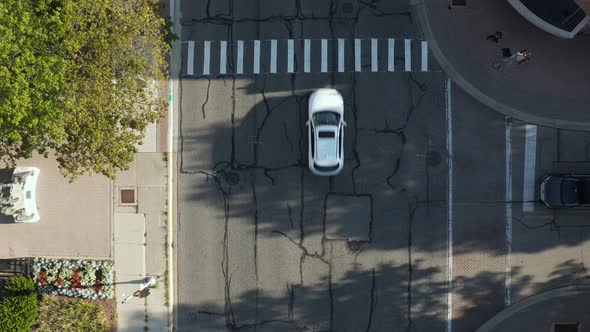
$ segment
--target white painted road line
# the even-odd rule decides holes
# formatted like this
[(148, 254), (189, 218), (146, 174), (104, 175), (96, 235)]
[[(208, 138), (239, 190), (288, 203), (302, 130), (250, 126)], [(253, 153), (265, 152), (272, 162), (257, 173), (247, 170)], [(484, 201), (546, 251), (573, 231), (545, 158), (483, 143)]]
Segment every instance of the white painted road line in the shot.
[(209, 75), (210, 73), (210, 48), (211, 42), (209, 41), (204, 41), (204, 49), (203, 68), (203, 75)]
[(512, 248), (511, 244), (512, 238), (512, 166), (511, 127), (510, 119), (507, 118), (505, 128), (505, 172), (506, 176), (505, 183), (505, 199), (506, 203), (505, 210), (505, 216), (506, 220), (505, 224), (506, 238), (505, 274), (505, 306), (509, 306), (511, 303), (511, 289), (510, 291), (511, 283), (511, 252)]
[(528, 212), (534, 211), (534, 200), (535, 178), (536, 156), (537, 130), (537, 125), (526, 125), (525, 150), (524, 174), (523, 197), (523, 211)]
[(309, 39), (305, 39), (304, 42), (304, 72), (309, 73), (310, 71), (310, 55), (311, 43)]
[(405, 71), (411, 71), (411, 39), (405, 39), (405, 49), (404, 47), (405, 55)]
[(372, 72), (377, 72), (378, 70), (378, 39), (373, 38), (372, 40), (371, 38), (371, 68)]
[(238, 40), (237, 43), (237, 63), (236, 70), (237, 74), (243, 74), (243, 61), (244, 47), (244, 43), (242, 40)]
[(276, 73), (277, 71), (277, 40), (273, 40), (275, 39), (271, 40), (271, 45), (270, 64), (270, 72), (272, 73)]
[(388, 41), (388, 71), (390, 72), (394, 72), (395, 70), (395, 60), (394, 56), (395, 54), (394, 47), (395, 43), (395, 39), (391, 38), (389, 38)]
[[(250, 56), (252, 56), (252, 74), (260, 74), (264, 70), (265, 74), (292, 73), (300, 69), (300, 64), (296, 63), (295, 51), (295, 39), (286, 39), (287, 50), (284, 50), (285, 44), (282, 39), (270, 39), (270, 51), (266, 49), (261, 40), (245, 41), (248, 43), (253, 42), (253, 51), (245, 51), (244, 40), (237, 40), (235, 68), (228, 69), (228, 60), (233, 54), (228, 54), (233, 48), (229, 41), (219, 40), (219, 67), (212, 62), (211, 55), (217, 57), (216, 50), (211, 50), (212, 44), (218, 41), (203, 41), (203, 51), (196, 48), (201, 46), (200, 41), (186, 41), (188, 46), (187, 50), (186, 75), (195, 75), (195, 62), (198, 58), (198, 54), (203, 54), (203, 64), (202, 71), (198, 74), (207, 75), (217, 74), (226, 75), (230, 69), (235, 74), (244, 75), (244, 63), (248, 62), (247, 66), (250, 66)], [(351, 53), (354, 58), (354, 72), (363, 72), (363, 65), (369, 65), (363, 62), (363, 52), (367, 52), (366, 58), (369, 58), (368, 49), (363, 50), (363, 39), (357, 38), (348, 42), (343, 38), (336, 39), (318, 39), (319, 44), (319, 58), (311, 54), (312, 39), (303, 39), (303, 73), (312, 73), (312, 61), (320, 62), (316, 67), (314, 63), (314, 72), (328, 73), (336, 71), (340, 73), (352, 70), (346, 65), (346, 44), (349, 43), (353, 49)], [(376, 72), (385, 71), (385, 63), (379, 64), (380, 60), (379, 50), (380, 38), (368, 38), (370, 42), (370, 59), (365, 59), (366, 62), (370, 61), (370, 72)], [(381, 62), (387, 57), (387, 72), (396, 72), (395, 46), (396, 42), (395, 38), (382, 38), (387, 40), (387, 55), (382, 57)], [(409, 38), (404, 40), (404, 71), (412, 73), (412, 43), (419, 41)], [(415, 65), (415, 71), (428, 72), (428, 41), (421, 40), (420, 52), (421, 60), (420, 69)], [(278, 56), (285, 57), (284, 52), (288, 55), (286, 68), (279, 64)], [(267, 68), (266, 51), (270, 55)], [(383, 49), (380, 53), (386, 53)], [(386, 47), (383, 43), (381, 47)]]
[(359, 39), (355, 39), (354, 42), (355, 42), (354, 46), (355, 58), (355, 70), (356, 72), (360, 72), (362, 71), (361, 64), (361, 40)]
[(195, 42), (193, 41), (188, 41), (187, 61), (187, 74), (190, 75), (194, 75), (194, 54)]
[(227, 41), (220, 41), (220, 70), (219, 68), (220, 74), (226, 74), (227, 70), (226, 68), (227, 52)]
[(255, 74), (259, 74), (260, 72), (260, 40), (254, 40), (254, 50), (253, 69), (253, 73)]
[(289, 73), (293, 73), (294, 71), (294, 41), (293, 39), (289, 39), (287, 42), (288, 46), (288, 51), (287, 68), (287, 72)]
[(452, 126), (451, 90), (451, 80), (447, 78), (446, 87), (446, 105), (447, 127), (447, 136), (446, 145), (448, 156), (448, 190), (447, 194), (448, 208), (448, 213), (447, 217), (448, 221), (447, 240), (447, 328), (446, 332), (452, 332), (452, 308), (453, 304), (452, 300), (453, 292), (453, 213), (453, 157)]
[(345, 40), (340, 38), (339, 40), (338, 38), (338, 72), (344, 72), (345, 54)]
[(428, 70), (428, 45), (427, 41), (421, 41), (421, 71), (424, 72)]
[(328, 40), (322, 38), (321, 43), (321, 70), (322, 74), (327, 72), (328, 64)]

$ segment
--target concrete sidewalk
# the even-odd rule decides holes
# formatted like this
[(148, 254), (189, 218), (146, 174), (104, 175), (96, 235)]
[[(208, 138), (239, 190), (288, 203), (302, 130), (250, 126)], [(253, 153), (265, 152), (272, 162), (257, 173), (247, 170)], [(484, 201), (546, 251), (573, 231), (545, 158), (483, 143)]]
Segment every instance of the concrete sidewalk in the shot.
[[(576, 130), (590, 130), (590, 114), (587, 110), (587, 106), (590, 102), (590, 67), (587, 62), (590, 55), (590, 45), (587, 35), (580, 35), (572, 39), (566, 40), (549, 34), (536, 27), (521, 16), (504, 0), (468, 1), (467, 7), (449, 9), (448, 1), (430, 0), (412, 0), (413, 13), (418, 17), (425, 36), (433, 53), (444, 70), (459, 86), (485, 105), (510, 117), (531, 123), (553, 127)], [(532, 53), (532, 59), (519, 65), (515, 64), (496, 70), (491, 66), (494, 62), (502, 59), (502, 48), (510, 48), (513, 54), (525, 48)], [(503, 32), (503, 37), (498, 44), (487, 41), (485, 37), (497, 31)]]
[[(143, 145), (139, 146), (139, 152), (128, 170), (119, 174), (114, 184), (114, 254), (116, 277), (116, 287), (118, 330), (132, 332), (147, 331), (169, 331), (169, 322), (167, 300), (167, 286), (166, 282), (167, 272), (166, 241), (167, 167), (165, 156), (161, 142), (166, 140), (166, 131), (161, 131), (166, 124), (164, 119), (164, 124), (151, 125), (147, 132)], [(133, 297), (123, 304), (124, 299), (135, 292), (146, 276), (155, 276), (158, 280), (157, 286), (149, 289), (149, 293), (145, 298)], [(134, 193), (135, 202), (129, 204), (121, 201), (121, 190), (129, 190)]]
[[(166, 174), (166, 166), (162, 153), (145, 153), (140, 152), (128, 171), (120, 174), (115, 182), (114, 245), (114, 254), (116, 277), (116, 289), (118, 324), (118, 331), (145, 331), (145, 327), (150, 331), (168, 331), (168, 314), (166, 302), (166, 256), (165, 252), (166, 238)], [(121, 301), (136, 291), (146, 276), (155, 276), (159, 279), (157, 287), (149, 289), (149, 295), (144, 298), (132, 297), (125, 305)], [(137, 205), (121, 205), (118, 196), (121, 189), (131, 189), (136, 191)]]

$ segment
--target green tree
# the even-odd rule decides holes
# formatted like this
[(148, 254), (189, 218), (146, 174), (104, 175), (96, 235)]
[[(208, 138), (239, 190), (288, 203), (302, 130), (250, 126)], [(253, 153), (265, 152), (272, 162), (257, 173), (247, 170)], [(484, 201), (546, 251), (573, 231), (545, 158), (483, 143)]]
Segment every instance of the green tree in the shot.
[(12, 164), (19, 158), (27, 158), (37, 151), (47, 156), (50, 152), (55, 154), (62, 174), (72, 180), (85, 173), (101, 173), (111, 178), (120, 170), (127, 169), (137, 151), (136, 146), (143, 138), (148, 124), (159, 120), (166, 101), (157, 97), (155, 83), (165, 78), (169, 31), (167, 21), (159, 15), (159, 6), (155, 0), (8, 0), (0, 4), (0, 34), (9, 36), (0, 40), (0, 117), (0, 153), (5, 162)]

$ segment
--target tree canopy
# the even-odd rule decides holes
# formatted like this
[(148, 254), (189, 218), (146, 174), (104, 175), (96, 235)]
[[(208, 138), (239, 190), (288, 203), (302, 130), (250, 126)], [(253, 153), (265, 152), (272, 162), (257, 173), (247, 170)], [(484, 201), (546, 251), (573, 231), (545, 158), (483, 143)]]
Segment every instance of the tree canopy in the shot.
[(62, 174), (72, 180), (85, 173), (101, 173), (111, 178), (120, 170), (127, 169), (137, 150), (136, 145), (143, 139), (147, 125), (158, 120), (166, 102), (157, 96), (155, 83), (166, 77), (169, 28), (168, 21), (159, 14), (160, 8), (155, 0), (6, 0), (0, 2), (0, 66), (0, 159), (11, 166), (20, 158), (30, 158), (35, 151), (47, 156), (51, 153), (55, 155)]

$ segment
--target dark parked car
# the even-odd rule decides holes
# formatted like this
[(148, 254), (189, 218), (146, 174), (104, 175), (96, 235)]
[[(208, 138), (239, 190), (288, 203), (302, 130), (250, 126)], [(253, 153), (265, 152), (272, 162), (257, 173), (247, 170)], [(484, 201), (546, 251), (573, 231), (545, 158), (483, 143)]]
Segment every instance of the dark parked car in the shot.
[(586, 176), (562, 175), (547, 175), (541, 184), (540, 193), (541, 200), (547, 207), (552, 208), (573, 207), (581, 205), (590, 204), (590, 175)]

